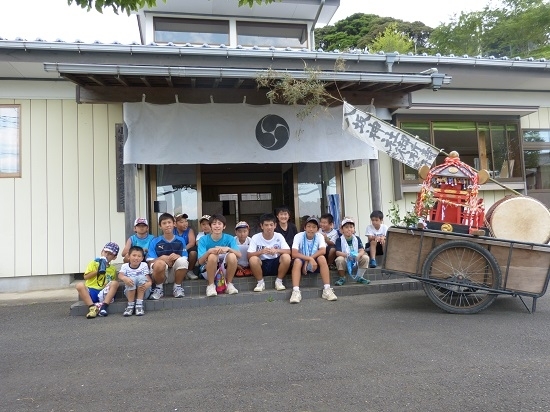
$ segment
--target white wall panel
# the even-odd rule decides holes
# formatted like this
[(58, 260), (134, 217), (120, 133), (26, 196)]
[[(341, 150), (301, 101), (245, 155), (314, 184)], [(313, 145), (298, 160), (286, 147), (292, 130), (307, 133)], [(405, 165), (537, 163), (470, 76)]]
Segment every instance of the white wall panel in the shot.
[[(48, 210), (47, 165), (47, 133), (46, 100), (31, 100), (31, 121), (30, 125), (31, 131), (31, 180), (31, 205), (32, 247), (31, 260), (32, 264), (31, 271), (31, 275), (47, 274), (48, 260), (48, 231), (53, 229), (48, 228), (47, 223)], [(18, 258), (22, 255), (18, 249)]]
[(100, 251), (96, 246), (95, 235), (95, 227), (97, 223), (95, 217), (94, 168), (93, 113), (93, 105), (78, 105), (78, 123), (77, 127), (78, 139), (78, 199), (80, 243), (80, 271), (85, 270), (85, 262), (90, 260), (97, 256)]
[(33, 248), (39, 246), (34, 244), (34, 239), (33, 235), (34, 231), (39, 231), (43, 233), (47, 231), (46, 211), (44, 210), (43, 220), (34, 227), (32, 225), (33, 212), (32, 209), (32, 179), (31, 166), (32, 162), (31, 155), (32, 148), (31, 131), (31, 123), (32, 113), (30, 100), (16, 100), (16, 104), (21, 104), (21, 159), (22, 177), (14, 179), (15, 196), (14, 201), (15, 208), (11, 216), (17, 228), (14, 232), (13, 242), (15, 247), (16, 257), (14, 276), (29, 276), (32, 272), (32, 258)]
[(64, 273), (64, 251), (62, 247), (64, 243), (64, 221), (63, 198), (64, 189), (63, 182), (63, 109), (61, 100), (47, 100), (47, 126), (46, 130), (47, 134), (46, 174), (47, 178), (47, 203), (48, 207), (47, 222), (48, 231), (47, 232), (48, 258), (47, 273), (59, 274)]
[(64, 264), (63, 273), (77, 273), (85, 270), (80, 263), (80, 244), (81, 234), (79, 224), (79, 174), (78, 141), (78, 115), (77, 104), (73, 101), (65, 100), (62, 102), (63, 108), (62, 130), (63, 136), (62, 182), (63, 190), (62, 189), (63, 227), (63, 242)]
[[(116, 159), (116, 136), (115, 123), (122, 123), (122, 105), (118, 104), (111, 104), (107, 106), (108, 114), (108, 163), (109, 201), (110, 223), (110, 239), (118, 243), (121, 248), (121, 252), (125, 241), (125, 214), (117, 211)], [(139, 194), (136, 190), (136, 196)]]
[[(0, 249), (2, 253), (0, 260), (0, 277), (13, 277), (15, 274), (16, 248), (13, 240), (15, 235), (15, 179), (13, 178), (0, 178), (0, 226), (2, 230), (0, 238)], [(13, 99), (0, 99), (0, 104), (15, 104)]]
[(111, 183), (109, 177), (109, 137), (107, 111), (107, 105), (93, 105), (93, 184), (95, 196), (94, 197), (94, 213), (95, 227), (91, 228), (95, 235), (95, 249), (97, 254), (105, 243), (110, 241), (110, 215), (109, 211), (110, 201), (110, 189)]

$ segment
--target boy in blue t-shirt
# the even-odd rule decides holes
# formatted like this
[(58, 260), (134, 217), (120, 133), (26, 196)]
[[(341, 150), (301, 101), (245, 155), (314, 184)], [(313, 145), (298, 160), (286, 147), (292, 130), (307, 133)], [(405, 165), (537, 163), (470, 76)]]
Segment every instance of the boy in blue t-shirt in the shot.
[(200, 238), (198, 242), (198, 263), (206, 268), (206, 276), (208, 283), (206, 291), (206, 297), (216, 296), (217, 292), (214, 282), (217, 269), (221, 260), (225, 262), (227, 289), (227, 294), (237, 294), (238, 292), (232, 281), (237, 269), (237, 260), (241, 257), (241, 253), (234, 237), (228, 234), (222, 233), (226, 226), (226, 220), (224, 216), (219, 214), (215, 214), (210, 217), (210, 223), (211, 233)]
[(188, 268), (188, 261), (185, 240), (181, 236), (174, 235), (173, 231), (175, 223), (174, 217), (168, 213), (162, 213), (159, 218), (159, 226), (163, 233), (161, 236), (155, 237), (150, 243), (146, 261), (150, 263), (151, 275), (155, 287), (152, 292), (150, 299), (159, 300), (163, 295), (163, 283), (174, 283), (173, 294), (174, 298), (180, 298), (185, 296), (182, 284)]
[(137, 218), (134, 223), (134, 228), (135, 234), (129, 237), (126, 242), (125, 246), (122, 252), (123, 262), (128, 264), (129, 260), (129, 251), (131, 247), (136, 246), (141, 247), (144, 251), (145, 255), (147, 254), (150, 241), (155, 237), (149, 233), (149, 227), (148, 222), (146, 218)]

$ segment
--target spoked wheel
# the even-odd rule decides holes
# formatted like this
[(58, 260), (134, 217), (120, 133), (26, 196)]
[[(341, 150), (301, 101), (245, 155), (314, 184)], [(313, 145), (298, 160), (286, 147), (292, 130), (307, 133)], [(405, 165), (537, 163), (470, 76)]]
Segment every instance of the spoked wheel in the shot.
[(499, 265), (493, 255), (486, 249), (475, 243), (467, 241), (450, 241), (433, 249), (425, 260), (422, 271), (422, 278), (428, 281), (423, 283), (423, 287), (428, 297), (440, 308), (450, 313), (465, 314), (477, 313), (490, 305), (498, 295), (485, 289), (499, 289), (501, 277)]

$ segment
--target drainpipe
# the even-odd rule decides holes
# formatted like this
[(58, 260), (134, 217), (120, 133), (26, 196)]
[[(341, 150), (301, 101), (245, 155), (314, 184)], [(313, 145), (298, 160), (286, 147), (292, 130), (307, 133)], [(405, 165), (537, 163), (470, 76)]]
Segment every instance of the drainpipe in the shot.
[(321, 0), (320, 6), (319, 7), (315, 18), (312, 24), (310, 33), (311, 47), (310, 47), (312, 51), (315, 51), (315, 47), (314, 30), (315, 26), (317, 23), (325, 3), (325, 0)]

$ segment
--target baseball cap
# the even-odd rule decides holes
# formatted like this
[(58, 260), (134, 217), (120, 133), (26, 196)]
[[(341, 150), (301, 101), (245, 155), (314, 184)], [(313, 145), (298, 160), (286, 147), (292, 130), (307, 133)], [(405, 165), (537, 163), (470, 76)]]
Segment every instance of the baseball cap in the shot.
[(109, 252), (113, 253), (116, 257), (118, 255), (119, 251), (119, 247), (116, 243), (112, 242), (108, 242), (104, 247), (103, 250)]
[(136, 226), (140, 224), (145, 224), (143, 225), (149, 226), (146, 218), (137, 218), (134, 223), (134, 226)]
[(312, 216), (308, 218), (305, 222), (305, 224), (309, 223), (310, 222), (314, 222), (317, 226), (318, 228), (320, 224), (318, 219), (316, 217)]
[(210, 221), (211, 216), (209, 215), (204, 215), (199, 219), (199, 223), (200, 223), (204, 220), (206, 220)]
[(353, 219), (349, 217), (345, 217), (342, 221), (341, 223), (341, 227), (342, 227), (346, 224), (349, 223), (353, 223), (351, 224), (355, 225), (355, 223)]
[(235, 229), (236, 230), (240, 228), (249, 228), (249, 226), (247, 222), (243, 221), (240, 221), (236, 224)]
[(180, 218), (183, 219), (188, 219), (188, 215), (184, 213), (179, 213), (174, 216), (175, 220), (179, 220)]

